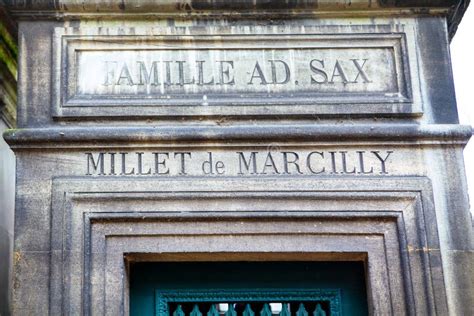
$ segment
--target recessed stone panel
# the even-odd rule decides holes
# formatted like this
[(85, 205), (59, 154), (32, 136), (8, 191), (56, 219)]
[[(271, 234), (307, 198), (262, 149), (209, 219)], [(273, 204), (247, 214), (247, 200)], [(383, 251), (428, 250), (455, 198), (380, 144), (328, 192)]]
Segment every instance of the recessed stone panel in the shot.
[[(370, 26), (365, 27), (373, 34), (337, 32), (321, 34), (321, 29), (313, 26), (303, 32), (285, 28), (261, 28), (245, 32), (245, 28), (218, 30), (205, 33), (190, 28), (181, 34), (175, 34), (169, 29), (156, 29), (146, 34), (125, 31), (88, 29), (79, 31), (69, 28), (56, 29), (55, 116), (125, 116), (134, 115), (143, 116), (278, 115), (339, 114), (411, 113), (420, 111), (414, 108), (405, 32), (373, 33)], [(264, 33), (256, 36), (254, 31)]]

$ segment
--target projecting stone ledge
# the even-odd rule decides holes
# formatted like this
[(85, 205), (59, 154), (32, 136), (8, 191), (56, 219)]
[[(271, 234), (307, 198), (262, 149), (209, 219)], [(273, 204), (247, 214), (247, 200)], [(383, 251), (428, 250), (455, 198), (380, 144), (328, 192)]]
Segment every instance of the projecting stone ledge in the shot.
[(5, 140), (14, 148), (38, 146), (45, 147), (51, 146), (56, 147), (72, 143), (102, 142), (109, 143), (149, 142), (202, 141), (210, 140), (219, 141), (238, 141), (257, 142), (278, 139), (305, 141), (358, 141), (402, 141), (453, 143), (466, 144), (472, 134), (471, 126), (455, 125), (435, 125), (421, 126), (413, 124), (393, 124), (380, 126), (366, 125), (341, 125), (337, 126), (325, 125), (314, 125), (258, 126), (196, 127), (96, 127), (92, 129), (79, 127), (73, 128), (46, 128), (14, 129), (7, 131), (4, 135)]
[(376, 1), (370, 0), (294, 0), (290, 1), (274, 0), (258, 0), (254, 1), (250, 0), (233, 1), (221, 0), (162, 0), (158, 1), (148, 0), (126, 0), (118, 2), (99, 0), (61, 0), (57, 1), (49, 0), (36, 1), (14, 0), (7, 0), (6, 2), (11, 8), (19, 10), (47, 10), (70, 11), (87, 11), (91, 10), (106, 11), (143, 11), (147, 8), (164, 9), (171, 11), (206, 10), (235, 9), (233, 10), (274, 9), (307, 9), (330, 10), (355, 9), (402, 8), (414, 7), (435, 8), (447, 8), (455, 6), (461, 6), (470, 2), (466, 0), (408, 0), (404, 1), (392, 0), (380, 0)]
[(42, 0), (38, 1), (20, 0), (4, 0), (5, 4), (12, 15), (18, 18), (51, 18), (56, 19), (78, 17), (85, 18), (89, 17), (94, 18), (106, 14), (119, 14), (125, 16), (129, 14), (172, 16), (180, 16), (201, 18), (230, 16), (234, 18), (241, 17), (269, 16), (277, 18), (281, 16), (355, 16), (408, 15), (418, 14), (427, 15), (445, 15), (447, 19), (450, 38), (453, 37), (460, 21), (469, 4), (470, 0), (408, 0), (404, 1), (394, 0), (296, 0), (289, 1), (275, 0), (243, 0), (237, 1), (215, 0), (131, 0), (115, 1), (93, 0)]

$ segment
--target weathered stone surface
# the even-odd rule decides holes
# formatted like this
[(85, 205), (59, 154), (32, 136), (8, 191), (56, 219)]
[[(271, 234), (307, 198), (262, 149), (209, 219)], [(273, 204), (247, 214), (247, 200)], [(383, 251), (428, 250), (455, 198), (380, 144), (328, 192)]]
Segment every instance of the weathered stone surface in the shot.
[[(104, 266), (100, 258), (107, 253), (117, 254), (117, 250), (107, 250), (95, 241), (81, 240), (84, 234), (95, 234), (94, 223), (103, 223), (105, 230), (117, 237), (118, 229), (112, 223), (123, 223), (124, 231), (136, 236), (142, 232), (148, 237), (156, 229), (163, 233), (163, 228), (153, 228), (164, 220), (171, 230), (183, 231), (183, 220), (188, 218), (192, 227), (203, 220), (209, 221), (200, 231), (206, 234), (215, 229), (226, 229), (222, 221), (240, 228), (236, 231), (227, 229), (226, 233), (232, 235), (246, 234), (241, 225), (243, 218), (254, 221), (264, 216), (266, 225), (274, 226), (268, 220), (289, 221), (311, 218), (318, 221), (342, 215), (339, 229), (329, 230), (333, 234), (339, 231), (347, 233), (348, 229), (380, 215), (380, 221), (368, 225), (373, 229), (392, 219), (397, 231), (406, 231), (407, 237), (396, 237), (396, 246), (390, 250), (396, 257), (411, 254), (417, 258), (428, 250), (430, 269), (414, 261), (405, 265), (414, 278), (413, 287), (433, 281), (432, 287), (439, 290), (445, 288), (443, 275), (451, 281), (459, 277), (441, 261), (441, 250), (448, 256), (451, 251), (469, 253), (473, 236), (465, 233), (471, 228), (465, 225), (463, 234), (457, 230), (450, 230), (451, 236), (446, 236), (447, 229), (440, 231), (442, 246), (438, 245), (438, 227), (450, 227), (451, 214), (458, 210), (460, 217), (467, 213), (460, 209), (434, 213), (437, 199), (454, 206), (461, 198), (444, 191), (444, 181), (437, 183), (434, 200), (429, 178), (433, 177), (433, 171), (426, 167), (428, 159), (435, 159), (437, 166), (456, 164), (462, 151), (462, 143), (455, 145), (457, 154), (442, 155), (452, 151), (453, 137), (438, 138), (439, 150), (430, 149), (430, 137), (424, 141), (421, 132), (418, 140), (409, 142), (407, 136), (402, 145), (384, 139), (363, 144), (352, 140), (330, 146), (325, 142), (318, 143), (303, 141), (297, 145), (280, 142), (269, 149), (267, 144), (227, 145), (221, 142), (203, 150), (186, 146), (192, 157), (185, 164), (186, 174), (180, 174), (181, 156), (167, 167), (174, 167), (175, 173), (166, 175), (148, 174), (148, 168), (154, 167), (154, 152), (173, 153), (182, 150), (175, 142), (161, 145), (135, 145), (132, 151), (127, 147), (119, 146), (90, 148), (91, 144), (65, 152), (53, 144), (45, 154), (43, 144), (17, 151), (22, 171), (30, 175), (30, 179), (24, 179), (19, 187), (21, 213), (17, 213), (17, 227), (16, 246), (27, 251), (42, 252), (50, 248), (53, 275), (50, 280), (53, 300), (51, 314), (88, 309), (89, 303), (81, 303), (81, 297), (91, 290), (95, 300), (103, 296), (94, 288), (104, 282), (84, 270), (80, 259), (87, 254), (99, 268)], [(343, 170), (341, 149), (346, 152), (346, 172), (359, 167), (358, 152), (369, 154), (389, 149), (393, 152), (386, 161), (386, 173), (380, 173), (381, 163), (375, 156), (365, 162), (374, 162), (374, 172), (364, 175), (359, 172), (334, 174), (299, 174), (293, 164), (288, 165), (290, 174), (286, 174), (281, 152), (295, 152), (303, 156), (304, 152), (318, 151), (325, 153), (335, 152), (338, 171)], [(239, 175), (239, 152), (249, 154), (255, 151), (265, 159), (255, 161), (264, 164), (269, 154), (274, 155), (275, 169), (270, 162), (265, 173)], [(424, 314), (432, 307), (416, 304), (421, 295), (430, 297), (439, 310), (446, 309), (446, 295), (438, 292), (432, 294), (423, 286), (407, 301), (400, 302), (405, 310)], [(132, 249), (123, 252), (156, 253), (158, 259), (166, 249), (155, 250), (156, 241), (141, 238), (139, 245), (125, 234), (123, 243)], [(116, 162), (120, 164), (122, 153), (126, 154), (126, 173), (135, 168), (134, 174), (120, 175), (121, 165), (115, 167), (116, 175), (110, 174), (110, 153), (117, 153)], [(110, 310), (120, 313), (126, 312), (127, 304), (115, 300), (122, 297), (118, 292), (107, 299)], [(217, 166), (219, 161), (225, 161), (226, 174), (219, 175), (216, 168), (213, 174), (206, 174), (209, 151), (214, 158), (212, 166)], [(272, 249), (274, 238), (261, 241), (266, 248), (258, 248), (259, 241), (252, 237), (252, 244), (266, 254)], [(174, 251), (183, 254), (183, 260), (195, 260), (189, 250), (177, 248), (173, 242)], [(113, 275), (123, 270), (123, 255), (117, 255), (117, 268), (110, 267)], [(300, 239), (298, 250), (290, 243), (286, 251), (310, 251)], [(81, 283), (71, 281), (80, 277), (79, 272), (92, 278), (78, 288)], [(468, 305), (458, 305), (459, 296), (451, 293), (457, 313)], [(428, 245), (419, 245), (418, 233), (425, 230)], [(137, 153), (143, 153), (142, 175), (136, 173), (139, 169)], [(437, 177), (452, 177), (452, 169), (437, 172)], [(207, 252), (212, 250), (193, 244), (192, 251)], [(65, 311), (58, 310), (62, 296), (68, 303)], [(99, 157), (104, 152), (104, 175), (100, 171)], [(407, 288), (405, 277), (391, 281)], [(58, 280), (66, 280), (64, 285), (71, 293), (62, 292)], [(53, 171), (53, 182), (39, 179)], [(182, 241), (189, 246), (186, 236), (194, 234), (187, 228)], [(288, 222), (285, 227), (301, 231), (297, 226)], [(84, 224), (83, 217), (90, 216), (91, 224)], [(332, 252), (341, 251), (336, 240)], [(238, 253), (250, 250), (246, 241), (244, 250), (234, 250)], [(453, 239), (453, 234), (463, 235), (463, 240)], [(350, 260), (342, 251), (339, 260)], [(450, 291), (461, 291), (458, 287), (449, 285)], [(421, 151), (412, 150), (420, 146), (429, 146)], [(403, 219), (396, 220), (398, 212), (403, 212)], [(63, 141), (63, 146), (70, 147), (73, 143)], [(383, 307), (375, 305), (375, 311), (383, 311)], [(168, 218), (180, 219), (175, 225)], [(330, 153), (327, 168), (332, 168)], [(94, 170), (90, 156), (99, 169)], [(91, 309), (93, 314), (102, 314), (99, 310)], [(344, 243), (355, 250), (349, 240)], [(228, 242), (225, 247), (229, 251), (232, 243)], [(91, 255), (85, 251), (93, 246)], [(112, 238), (107, 244), (115, 245)], [(33, 231), (30, 227), (43, 227)], [(203, 241), (206, 246), (213, 241)]]
[[(412, 102), (409, 65), (404, 53), (406, 45), (403, 33), (385, 33), (366, 35), (331, 35), (330, 29), (307, 26), (302, 35), (300, 28), (282, 27), (257, 27), (258, 36), (252, 35), (244, 28), (185, 28), (181, 31), (174, 28), (147, 29), (145, 35), (137, 34), (137, 30), (115, 29), (86, 30), (76, 29), (56, 29), (57, 47), (64, 46), (56, 55), (56, 74), (64, 68), (68, 71), (57, 78), (58, 112), (63, 108), (97, 105), (91, 112), (98, 113), (99, 107), (152, 105), (159, 106), (188, 105), (202, 106), (229, 105), (219, 114), (226, 115), (234, 105), (265, 105), (269, 107), (287, 105), (294, 107), (318, 104), (349, 104), (346, 108), (355, 108), (351, 112), (359, 112), (353, 104), (366, 103), (383, 103), (388, 109), (390, 103), (400, 104)], [(130, 35), (125, 42), (120, 40), (124, 34)], [(318, 113), (318, 107), (311, 106), (312, 113)], [(364, 30), (370, 30), (369, 26), (360, 26)], [(185, 107), (185, 111), (198, 111)]]
[[(367, 23), (367, 19), (335, 19), (312, 20), (280, 20), (277, 26), (261, 26), (247, 20), (232, 21), (224, 20), (203, 25), (202, 21), (175, 21), (172, 27), (160, 20), (154, 22), (142, 21), (122, 27), (111, 21), (100, 22), (84, 21), (82, 27), (67, 27), (57, 22), (22, 22), (20, 26), (24, 43), (24, 74), (29, 80), (21, 82), (25, 92), (19, 100), (18, 126), (42, 126), (61, 120), (84, 118), (91, 120), (130, 120), (146, 125), (149, 118), (160, 117), (161, 122), (183, 118), (210, 123), (217, 120), (221, 125), (244, 118), (251, 119), (260, 117), (285, 119), (290, 118), (330, 120), (335, 115), (352, 115), (363, 116), (371, 122), (374, 115), (382, 118), (391, 115), (408, 119), (418, 115), (420, 123), (457, 123), (457, 110), (445, 105), (455, 99), (448, 59), (446, 32), (442, 18), (423, 18), (414, 20), (405, 18), (379, 18), (376, 24)], [(240, 80), (228, 69), (234, 85), (214, 86), (184, 84), (193, 79), (199, 83), (199, 60), (195, 55), (204, 38), (211, 40), (205, 45), (225, 51), (228, 46), (238, 57), (235, 61), (239, 66)], [(252, 54), (237, 52), (241, 41), (249, 41), (263, 53), (265, 45), (278, 46), (281, 52), (300, 51), (299, 45), (309, 47), (301, 53), (315, 57), (299, 63), (303, 70), (295, 72), (286, 84), (272, 84), (272, 63), (262, 56), (250, 62), (242, 62)], [(170, 68), (172, 86), (165, 86), (167, 63), (158, 63), (163, 69), (158, 75), (161, 84), (160, 88), (151, 84), (155, 77), (151, 76), (152, 62), (163, 43), (167, 43), (167, 52), (174, 50), (188, 53), (186, 65), (177, 59)], [(111, 69), (106, 79), (104, 61), (93, 56), (116, 56), (130, 58), (127, 68), (118, 62), (117, 69)], [(283, 63), (274, 62), (276, 82), (286, 79)], [(278, 41), (256, 41), (256, 33), (276, 37)], [(285, 61), (291, 70), (300, 67), (291, 63), (293, 53), (288, 53)], [(321, 56), (334, 49), (336, 45), (338, 53), (325, 61)], [(393, 62), (381, 62), (378, 58), (387, 54)], [(356, 61), (371, 82), (366, 82), (357, 67)], [(216, 64), (214, 82), (219, 79), (220, 66)], [(50, 55), (54, 58), (36, 59), (36, 54)], [(183, 85), (180, 85), (180, 65), (183, 66)], [(311, 70), (311, 60), (320, 60), (325, 62), (325, 67), (315, 61)], [(150, 64), (140, 64), (142, 57), (150, 59)], [(202, 82), (209, 82), (209, 72), (203, 75)], [(383, 65), (383, 71), (374, 71), (379, 65)], [(186, 68), (193, 60), (196, 67)], [(374, 60), (370, 60), (370, 51), (374, 51)], [(338, 56), (348, 56), (337, 63)], [(146, 68), (147, 78), (143, 78), (144, 72), (142, 66)], [(266, 62), (256, 67), (259, 59)], [(124, 68), (124, 77), (117, 83)], [(139, 85), (141, 79), (149, 84)], [(439, 40), (429, 41), (435, 35)], [(360, 55), (361, 50), (367, 51), (364, 56)], [(104, 85), (108, 80), (116, 83)], [(433, 78), (429, 83), (423, 78)], [(84, 60), (77, 56), (89, 56)], [(312, 79), (323, 83), (311, 83)], [(323, 47), (335, 45), (328, 50)], [(28, 104), (29, 111), (23, 111)], [(246, 86), (248, 91), (241, 93)]]
[[(66, 224), (68, 236), (54, 233), (53, 243), (65, 246), (72, 257), (87, 250), (87, 262), (91, 259), (91, 267), (86, 263), (82, 268), (77, 259), (53, 262), (54, 270), (72, 277), (81, 269), (93, 269), (81, 272), (93, 278), (91, 284), (94, 295), (91, 304), (99, 308), (101, 304), (93, 303), (108, 292), (106, 310), (122, 314), (124, 306), (119, 293), (122, 288), (123, 254), (129, 252), (165, 254), (170, 253), (221, 253), (224, 259), (227, 252), (244, 253), (261, 253), (260, 260), (265, 260), (266, 253), (315, 253), (326, 252), (339, 253), (339, 260), (344, 260), (346, 253), (368, 252), (372, 266), (368, 269), (394, 269), (394, 275), (388, 280), (376, 271), (368, 272), (374, 289), (372, 301), (374, 314), (391, 314), (391, 306), (383, 305), (394, 299), (395, 311), (408, 311), (426, 314), (435, 307), (440, 311), (447, 307), (442, 300), (435, 302), (422, 286), (426, 282), (431, 283), (431, 276), (424, 271), (431, 269), (423, 265), (417, 252), (424, 248), (432, 249), (429, 253), (432, 261), (438, 255), (436, 227), (425, 226), (428, 245), (420, 245), (416, 233), (422, 227), (417, 227), (417, 217), (430, 218), (429, 210), (417, 209), (416, 203), (429, 204), (429, 198), (420, 200), (419, 190), (429, 189), (425, 178), (391, 178), (386, 181), (342, 178), (338, 180), (327, 178), (319, 180), (307, 178), (303, 180), (271, 178), (265, 181), (253, 180), (214, 179), (204, 183), (201, 179), (160, 181), (135, 180), (125, 187), (122, 182), (98, 180), (92, 194), (85, 191), (82, 183), (77, 180), (61, 179), (53, 184), (54, 189), (53, 213), (58, 214), (53, 220), (54, 230), (61, 231)], [(66, 280), (74, 293), (64, 294), (66, 310), (78, 309), (81, 290)], [(105, 276), (100, 272), (106, 260), (110, 265), (106, 268), (119, 283), (101, 293)], [(402, 283), (404, 278), (414, 278), (415, 294), (395, 295), (387, 293), (389, 287), (401, 287), (396, 293), (413, 290)], [(393, 264), (401, 256), (413, 274), (401, 276), (400, 263)], [(141, 211), (129, 212), (121, 197), (132, 202)], [(107, 193), (99, 194), (102, 186), (114, 192), (109, 198)], [(124, 195), (113, 189), (116, 184), (128, 193)], [(437, 279), (440, 283), (431, 285), (442, 292), (442, 279)], [(365, 235), (362, 241), (348, 236), (352, 234)], [(410, 250), (400, 253), (400, 243)], [(226, 188), (217, 193), (213, 187)], [(404, 186), (404, 192), (393, 189)], [(388, 299), (382, 299), (377, 295), (387, 295)], [(296, 232), (300, 237), (289, 237)], [(96, 203), (100, 203), (103, 216)], [(139, 192), (131, 187), (141, 187)], [(283, 203), (290, 198), (293, 203)], [(371, 187), (371, 181), (379, 188)], [(106, 213), (114, 213), (113, 219)], [(134, 217), (139, 221), (132, 225)], [(248, 186), (255, 188), (249, 193)], [(86, 225), (82, 219), (87, 216)], [(380, 234), (387, 234), (380, 240)], [(103, 314), (101, 310), (93, 314)], [(272, 191), (268, 186), (277, 188)], [(65, 194), (64, 190), (73, 190)], [(103, 228), (97, 231), (95, 226)], [(87, 239), (82, 241), (84, 233)]]
[(15, 0), (9, 4), (20, 25), (20, 88), (18, 129), (7, 131), (5, 138), (16, 152), (18, 162), (15, 225), (15, 280), (12, 314), (51, 314), (121, 315), (128, 313), (128, 264), (135, 261), (203, 261), (276, 260), (365, 261), (370, 314), (375, 315), (472, 315), (474, 288), (472, 281), (474, 243), (461, 151), (472, 134), (471, 127), (458, 125), (448, 50), (448, 11), (463, 1), (353, 2), (245, 2), (123, 2), (121, 7), (109, 2), (73, 1), (23, 3)]

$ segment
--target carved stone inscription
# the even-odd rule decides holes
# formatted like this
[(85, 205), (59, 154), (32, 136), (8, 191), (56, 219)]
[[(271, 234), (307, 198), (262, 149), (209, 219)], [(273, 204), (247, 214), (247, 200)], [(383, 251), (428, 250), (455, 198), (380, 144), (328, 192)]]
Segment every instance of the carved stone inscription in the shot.
[[(133, 109), (141, 105), (148, 115), (173, 115), (232, 114), (252, 113), (256, 115), (268, 115), (276, 111), (282, 113), (353, 112), (341, 107), (341, 103), (369, 107), (362, 111), (407, 111), (412, 101), (409, 68), (405, 55), (405, 42), (403, 34), (389, 34), (335, 34), (322, 36), (317, 34), (296, 34), (228, 35), (224, 36), (204, 35), (175, 37), (171, 36), (118, 36), (64, 37), (61, 63), (57, 63), (58, 87), (58, 111), (81, 111), (90, 115), (136, 114)], [(198, 110), (196, 106), (214, 105), (213, 109)], [(235, 108), (239, 106), (246, 106), (245, 111)], [(255, 106), (271, 107), (271, 111), (262, 107)]]
[(210, 151), (206, 152), (178, 151), (124, 152), (126, 151), (85, 153), (85, 174), (92, 176), (220, 176), (256, 176), (279, 175), (388, 175), (391, 171), (391, 161), (394, 151), (369, 150), (339, 151), (323, 150), (308, 151), (278, 150), (256, 151), (214, 152)]
[(391, 50), (386, 48), (358, 49), (354, 48), (340, 49), (323, 49), (307, 48), (303, 49), (194, 50), (176, 50), (80, 52), (78, 61), (78, 86), (77, 91), (79, 95), (123, 95), (132, 94), (162, 96), (174, 94), (247, 93), (272, 93), (282, 91), (295, 92), (344, 93), (373, 92), (398, 94), (395, 65)]

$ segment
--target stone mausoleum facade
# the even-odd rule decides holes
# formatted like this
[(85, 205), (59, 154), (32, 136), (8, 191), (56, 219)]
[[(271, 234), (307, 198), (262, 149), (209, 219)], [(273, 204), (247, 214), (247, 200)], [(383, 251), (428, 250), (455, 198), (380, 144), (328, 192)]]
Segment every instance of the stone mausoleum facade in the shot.
[(5, 131), (4, 138), (16, 155), (16, 189), (11, 297), (4, 314), (21, 315), (457, 315), (474, 315), (474, 235), (468, 200), (462, 151), (472, 134), (471, 126), (459, 126), (448, 45), (469, 2), (460, 0), (247, 1), (199, 0), (185, 1), (163, 0), (76, 0), (40, 1), (10, 0), (3, 7), (18, 29), (18, 90), (16, 127)]

